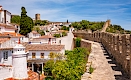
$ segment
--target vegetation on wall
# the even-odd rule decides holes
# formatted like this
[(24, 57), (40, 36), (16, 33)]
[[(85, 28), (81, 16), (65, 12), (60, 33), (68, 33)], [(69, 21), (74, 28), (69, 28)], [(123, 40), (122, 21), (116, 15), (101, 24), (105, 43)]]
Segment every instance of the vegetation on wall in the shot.
[(23, 7), (21, 8), (21, 12), (20, 25), (20, 34), (25, 35), (25, 36), (32, 31), (33, 25), (33, 20), (28, 16), (25, 14), (27, 13), (25, 7)]
[(51, 80), (80, 80), (82, 75), (83, 75), (86, 69), (86, 63), (88, 59), (89, 52), (84, 48), (82, 48), (78, 47), (80, 48), (75, 48), (75, 49), (71, 51), (67, 51), (66, 54), (68, 54), (64, 56), (66, 56), (66, 60), (59, 60), (53, 61), (51, 60), (47, 61), (47, 62), (44, 67), (45, 75), (46, 75), (48, 79), (53, 77), (53, 79)]
[(79, 47), (81, 46), (81, 38), (77, 37), (75, 40), (75, 44), (77, 45), (74, 46)]

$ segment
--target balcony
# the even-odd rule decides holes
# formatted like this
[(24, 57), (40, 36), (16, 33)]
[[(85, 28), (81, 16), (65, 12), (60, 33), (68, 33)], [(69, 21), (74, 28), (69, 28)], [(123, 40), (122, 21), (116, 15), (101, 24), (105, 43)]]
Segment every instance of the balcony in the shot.
[(49, 60), (49, 58), (45, 59), (46, 58), (29, 58), (28, 57), (27, 62), (45, 62)]

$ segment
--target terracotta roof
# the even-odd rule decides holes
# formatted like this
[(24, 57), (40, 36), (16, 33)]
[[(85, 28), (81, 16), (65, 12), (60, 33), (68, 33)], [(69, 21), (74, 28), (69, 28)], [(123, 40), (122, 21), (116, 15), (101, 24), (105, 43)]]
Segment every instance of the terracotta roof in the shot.
[(54, 37), (49, 35), (46, 35), (42, 36), (38, 38), (33, 38), (36, 39), (44, 39), (47, 38), (45, 39), (50, 38), (56, 38)]
[(7, 38), (0, 38), (0, 44), (5, 42), (11, 39)]
[(0, 26), (2, 26), (8, 29), (16, 29), (15, 26), (5, 24), (1, 23), (0, 22)]
[(11, 37), (22, 37), (23, 35), (12, 32), (5, 32), (1, 34), (4, 34), (9, 35)]
[(12, 50), (14, 48), (0, 48), (0, 50)]
[(64, 45), (53, 45), (39, 44), (31, 44), (25, 43), (27, 44), (23, 43), (21, 44), (26, 47), (26, 51), (31, 51), (29, 50), (36, 51), (43, 51), (41, 50), (46, 51), (59, 51), (63, 49), (64, 47)]
[[(3, 80), (39, 80), (39, 76), (38, 73), (34, 72), (30, 70), (28, 72), (28, 78), (26, 79), (19, 79), (9, 78)], [(41, 75), (40, 76), (40, 80), (44, 80), (45, 76), (43, 74)]]
[(32, 31), (33, 34), (40, 34), (36, 31)]
[(0, 33), (0, 39), (1, 37), (6, 38), (4, 37), (9, 38), (9, 35)]

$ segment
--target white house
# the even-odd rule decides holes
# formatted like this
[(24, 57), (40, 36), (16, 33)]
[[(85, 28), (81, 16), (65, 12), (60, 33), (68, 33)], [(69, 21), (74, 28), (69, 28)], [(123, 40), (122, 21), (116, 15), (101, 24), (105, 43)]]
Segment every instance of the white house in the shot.
[(15, 32), (17, 28), (14, 27), (16, 26), (9, 25), (2, 23), (0, 23), (0, 33), (7, 32), (11, 32), (15, 33)]
[[(65, 51), (64, 45), (52, 45), (38, 44), (33, 44), (23, 43), (23, 44), (26, 48), (26, 49), (28, 56), (28, 67), (29, 67), (34, 71), (36, 72), (38, 70), (42, 72), (43, 74), (43, 67), (46, 61), (50, 59), (49, 56), (50, 53), (52, 52), (57, 54), (58, 53), (62, 53), (60, 54), (64, 55)], [(39, 66), (40, 67), (37, 66), (38, 64)]]
[(28, 32), (28, 37), (31, 38), (39, 38), (41, 36), (38, 32), (34, 31), (33, 31), (29, 33)]
[(56, 44), (56, 38), (50, 35), (44, 35), (38, 38), (34, 38), (31, 42), (31, 43), (36, 42), (46, 44)]
[(4, 24), (9, 23), (10, 23), (11, 17), (11, 13), (9, 11), (5, 10), (4, 10), (2, 6), (0, 6), (0, 23), (6, 23)]
[(38, 79), (38, 74), (32, 71), (28, 71), (27, 68), (27, 55), (25, 51), (25, 47), (21, 44), (20, 43), (20, 38), (18, 43), (17, 43), (13, 41), (8, 38), (0, 38), (0, 74), (1, 72), (0, 76), (0, 80), (15, 80), (13, 79), (17, 80), (15, 79), (20, 80), (27, 80)]

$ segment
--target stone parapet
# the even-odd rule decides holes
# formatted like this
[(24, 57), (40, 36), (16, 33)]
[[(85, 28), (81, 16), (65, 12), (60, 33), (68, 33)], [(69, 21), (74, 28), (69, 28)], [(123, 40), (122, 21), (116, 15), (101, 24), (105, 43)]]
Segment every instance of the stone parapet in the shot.
[[(131, 36), (128, 34), (116, 34), (105, 32), (101, 32), (87, 33), (83, 32), (85, 33), (80, 32), (82, 33), (77, 32), (73, 32), (73, 33), (75, 36), (76, 37), (80, 37), (87, 40), (98, 42), (102, 43), (106, 49), (109, 53), (123, 69), (128, 75), (131, 75), (130, 72), (131, 74), (131, 69), (130, 67), (131, 63), (130, 59), (131, 53)], [(84, 45), (84, 43), (80, 44), (83, 45)]]

